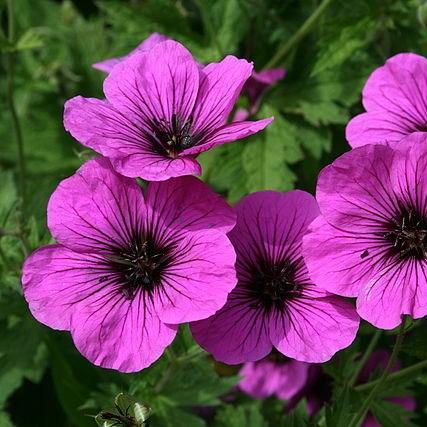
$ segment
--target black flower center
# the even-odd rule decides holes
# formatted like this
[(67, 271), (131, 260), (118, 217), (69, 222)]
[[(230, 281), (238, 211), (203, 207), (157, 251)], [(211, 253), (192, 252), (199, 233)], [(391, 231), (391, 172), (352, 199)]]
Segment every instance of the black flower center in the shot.
[(262, 262), (253, 270), (252, 275), (251, 287), (258, 301), (263, 305), (265, 309), (269, 310), (273, 308), (282, 309), (286, 302), (299, 296), (301, 292), (301, 285), (295, 280), (296, 272), (296, 265), (287, 259), (278, 263)]
[(421, 132), (427, 132), (427, 123), (420, 123), (415, 126), (415, 130)]
[(171, 247), (166, 246), (162, 247), (156, 244), (151, 237), (142, 238), (135, 238), (128, 247), (117, 250), (116, 253), (108, 257), (109, 264), (115, 272), (119, 275), (121, 292), (126, 299), (132, 299), (137, 291), (143, 291), (152, 293), (156, 287), (161, 285), (162, 277), (166, 267), (170, 264), (172, 257), (171, 252)]
[(411, 209), (402, 209), (400, 215), (390, 222), (388, 226), (388, 231), (383, 235), (392, 244), (391, 251), (402, 259), (409, 259), (411, 258), (420, 260), (427, 258), (427, 216), (420, 214), (417, 210)]
[(178, 156), (180, 152), (197, 144), (198, 140), (192, 133), (192, 125), (193, 119), (191, 116), (186, 122), (182, 122), (175, 114), (172, 114), (171, 123), (169, 123), (163, 120), (155, 120), (152, 122), (152, 126), (154, 137), (152, 141), (154, 147), (156, 151), (163, 155), (174, 158)]

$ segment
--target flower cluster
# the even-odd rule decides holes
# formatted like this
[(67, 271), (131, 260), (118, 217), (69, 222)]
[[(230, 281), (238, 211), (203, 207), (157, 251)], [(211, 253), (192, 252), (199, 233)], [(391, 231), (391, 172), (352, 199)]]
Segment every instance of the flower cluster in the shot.
[[(155, 33), (128, 55), (93, 65), (108, 74), (104, 82), (105, 99), (75, 97), (65, 104), (64, 125), (74, 138), (101, 155), (83, 165), (73, 176), (62, 181), (52, 195), (48, 207), (48, 227), (57, 243), (37, 249), (25, 262), (22, 279), (24, 295), (35, 318), (52, 328), (70, 331), (77, 349), (94, 364), (124, 372), (139, 371), (157, 360), (175, 337), (179, 325), (188, 322), (195, 341), (218, 361), (233, 364), (244, 363), (240, 388), (257, 397), (273, 395), (289, 400), (301, 393), (310, 377), (310, 363), (323, 363), (355, 340), (360, 316), (380, 328), (395, 328), (405, 313), (417, 318), (427, 315), (427, 102), (427, 60), (411, 53), (398, 55), (372, 74), (364, 90), (365, 113), (350, 121), (346, 134), (353, 149), (321, 171), (315, 197), (299, 189), (285, 193), (265, 191), (247, 195), (233, 208), (194, 175), (202, 173), (197, 155), (218, 145), (235, 141), (262, 131), (273, 119), (245, 120), (257, 113), (264, 90), (284, 77), (284, 68), (255, 73), (250, 62), (229, 55), (217, 63), (201, 65), (182, 44)], [(241, 90), (248, 96), (249, 109), (233, 111)], [(271, 374), (268, 382), (260, 381), (267, 369)], [(357, 297), (357, 307), (346, 297)]]

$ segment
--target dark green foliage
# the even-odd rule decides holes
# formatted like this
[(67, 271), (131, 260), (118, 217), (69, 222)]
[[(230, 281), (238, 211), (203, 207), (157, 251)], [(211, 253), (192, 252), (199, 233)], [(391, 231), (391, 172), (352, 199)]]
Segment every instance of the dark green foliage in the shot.
[[(194, 344), (187, 327), (181, 328), (178, 338), (159, 361), (141, 373), (124, 375), (94, 367), (76, 351), (68, 334), (52, 331), (36, 322), (29, 313), (20, 288), (20, 272), (23, 260), (35, 248), (50, 242), (45, 213), (49, 196), (59, 181), (73, 173), (92, 153), (73, 140), (62, 128), (63, 101), (75, 95), (102, 96), (103, 74), (91, 68), (92, 63), (129, 52), (153, 31), (164, 33), (185, 44), (200, 62), (218, 61), (228, 53), (254, 60), (255, 69), (262, 70), (321, 2), (314, 0), (98, 0), (8, 0), (0, 2), (0, 390), (0, 427), (77, 427), (96, 426), (94, 415), (113, 406), (115, 396), (123, 392), (153, 409), (148, 425), (155, 427), (304, 427), (309, 426), (346, 427), (370, 390), (357, 382), (354, 387), (348, 384), (374, 332), (373, 328), (364, 325), (355, 344), (321, 368), (332, 385), (330, 401), (313, 417), (307, 416), (307, 403), (303, 400), (291, 411), (285, 412), (285, 404), (273, 397), (263, 401), (252, 400), (233, 389), (238, 380), (238, 367), (226, 368), (217, 364)], [(219, 147), (200, 156), (204, 180), (233, 204), (250, 192), (268, 189), (284, 191), (297, 187), (314, 192), (317, 173), (336, 156), (349, 149), (344, 137), (344, 129), (348, 119), (361, 110), (360, 93), (367, 76), (388, 57), (402, 51), (427, 52), (427, 32), (420, 22), (424, 15), (417, 12), (422, 0), (333, 0), (327, 10), (304, 37), (273, 65), (287, 67), (286, 78), (266, 93), (257, 117), (275, 116), (275, 122), (263, 132), (246, 140)], [(419, 321), (408, 334), (400, 357), (403, 367), (415, 366), (397, 377), (394, 373), (372, 404), (372, 412), (383, 427), (427, 425), (427, 381), (423, 368), (415, 365), (427, 360), (427, 341), (424, 321)], [(21, 128), (26, 162), (26, 192), (22, 193), (17, 138), (6, 94), (9, 83), (13, 84), (16, 109)], [(416, 414), (410, 414), (386, 398), (414, 395), (418, 401)], [(14, 40), (8, 37), (6, 2), (14, 3)], [(390, 349), (394, 336), (384, 332), (377, 347)], [(376, 371), (369, 381), (377, 379), (380, 373)], [(248, 105), (243, 96), (238, 106)], [(15, 77), (11, 82), (11, 60)]]

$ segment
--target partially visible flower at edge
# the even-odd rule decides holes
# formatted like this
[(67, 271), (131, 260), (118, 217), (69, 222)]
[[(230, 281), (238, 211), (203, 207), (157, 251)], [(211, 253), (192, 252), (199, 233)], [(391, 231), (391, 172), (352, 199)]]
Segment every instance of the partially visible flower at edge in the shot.
[(427, 59), (419, 55), (411, 53), (400, 53), (388, 59), (385, 64), (374, 71), (367, 81), (363, 90), (363, 102), (366, 112), (354, 117), (348, 124), (346, 130), (346, 136), (349, 143), (353, 148), (368, 144), (390, 144), (398, 143), (405, 137), (413, 133), (419, 133), (423, 135), (423, 142), (427, 142)]
[(197, 155), (213, 147), (240, 139), (258, 132), (266, 127), (274, 118), (255, 121), (246, 121), (227, 124), (226, 121), (246, 80), (250, 77), (253, 67), (249, 62), (229, 55), (218, 63), (212, 63), (200, 69), (188, 50), (175, 41), (168, 40), (157, 44), (146, 52), (136, 52), (115, 66), (104, 82), (105, 100), (77, 96), (65, 103), (64, 126), (79, 142), (109, 158), (114, 168), (122, 175), (156, 181), (184, 175), (201, 174), (201, 168), (196, 159)]
[(342, 155), (320, 173), (317, 185), (316, 197), (322, 214), (312, 222), (304, 239), (304, 257), (312, 280), (319, 286), (341, 296), (357, 297), (357, 310), (360, 316), (378, 328), (392, 329), (398, 326), (406, 313), (416, 320), (427, 315), (427, 145), (419, 143), (419, 135), (413, 134), (393, 148), (386, 145), (365, 145)]
[(84, 356), (96, 365), (125, 372), (133, 372), (143, 369), (159, 358), (176, 335), (179, 324), (208, 317), (224, 305), (228, 294), (236, 283), (235, 252), (226, 234), (235, 225), (235, 216), (231, 208), (205, 184), (193, 177), (183, 177), (159, 183), (150, 183), (144, 193), (135, 181), (117, 174), (105, 157), (86, 162), (73, 176), (61, 182), (48, 203), (48, 227), (58, 243), (37, 249), (24, 263), (22, 280), (24, 295), (35, 318), (53, 329), (70, 331), (75, 345)]
[(210, 318), (192, 323), (190, 327), (195, 340), (218, 361), (234, 364), (259, 360), (268, 355), (274, 347), (285, 356), (307, 362), (323, 362), (328, 360), (338, 351), (350, 345), (356, 336), (359, 324), (359, 317), (351, 303), (314, 285), (310, 279), (302, 257), (302, 239), (308, 226), (319, 213), (317, 204), (313, 196), (303, 191), (296, 190), (286, 193), (267, 191), (255, 193), (243, 198), (236, 206), (237, 225), (228, 235), (237, 252), (236, 266), (238, 283), (229, 296), (226, 305)]

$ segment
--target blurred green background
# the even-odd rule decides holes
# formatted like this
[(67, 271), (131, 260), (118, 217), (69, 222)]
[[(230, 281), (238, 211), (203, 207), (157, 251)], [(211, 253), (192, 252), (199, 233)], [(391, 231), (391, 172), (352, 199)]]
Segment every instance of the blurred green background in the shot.
[[(318, 171), (338, 155), (349, 149), (344, 137), (345, 125), (351, 116), (361, 111), (360, 93), (367, 76), (393, 54), (408, 51), (427, 54), (427, 11), (420, 0), (180, 0), (93, 1), (89, 0), (0, 0), (1, 25), (0, 112), (0, 426), (94, 426), (95, 422), (87, 414), (96, 414), (102, 407), (111, 406), (115, 395), (124, 390), (150, 403), (155, 412), (153, 426), (202, 426), (206, 423), (192, 411), (193, 406), (207, 405), (218, 406), (217, 414), (207, 424), (217, 426), (308, 425), (302, 409), (286, 417), (279, 401), (254, 402), (240, 395), (233, 404), (226, 404), (219, 399), (236, 382), (235, 369), (215, 366), (193, 343), (184, 327), (172, 350), (151, 368), (135, 375), (122, 375), (93, 367), (76, 352), (67, 333), (53, 332), (35, 322), (29, 314), (20, 290), (20, 270), (23, 260), (32, 250), (51, 241), (45, 223), (46, 203), (55, 186), (93, 154), (73, 140), (62, 128), (63, 101), (76, 95), (101, 97), (104, 74), (91, 68), (92, 63), (129, 52), (151, 33), (157, 31), (184, 43), (200, 62), (218, 61), (227, 53), (253, 60), (257, 70), (281, 66), (287, 69), (287, 76), (266, 94), (258, 116), (275, 115), (275, 122), (266, 131), (247, 140), (220, 147), (202, 155), (203, 179), (232, 203), (247, 193), (264, 189), (288, 190), (297, 187), (314, 192)], [(407, 382), (418, 401), (415, 425), (427, 425), (425, 414), (427, 379), (416, 377)], [(412, 362), (427, 357), (427, 344), (416, 335), (404, 356)], [(350, 360), (373, 331), (365, 325), (356, 343), (341, 358)], [(332, 362), (325, 367), (339, 386), (346, 363)], [(385, 418), (384, 425), (409, 425), (403, 413), (395, 412)], [(247, 102), (243, 97), (239, 102), (242, 107)]]

